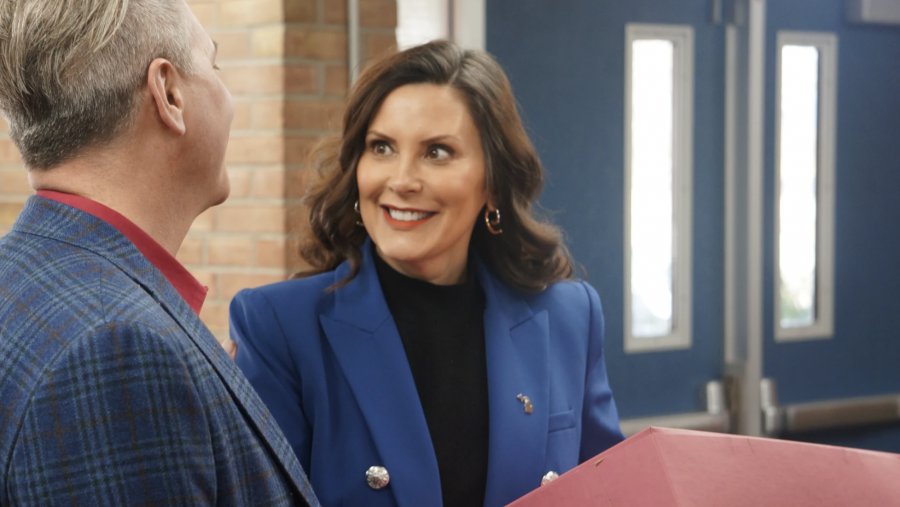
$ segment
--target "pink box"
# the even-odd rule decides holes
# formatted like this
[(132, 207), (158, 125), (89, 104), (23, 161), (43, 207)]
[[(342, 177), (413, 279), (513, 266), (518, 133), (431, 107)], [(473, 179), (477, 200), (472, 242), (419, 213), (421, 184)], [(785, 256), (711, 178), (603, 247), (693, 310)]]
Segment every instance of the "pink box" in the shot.
[(885, 507), (900, 506), (900, 455), (762, 438), (651, 427), (637, 434), (513, 503), (508, 507), (739, 507), (748, 506), (823, 507), (840, 506)]

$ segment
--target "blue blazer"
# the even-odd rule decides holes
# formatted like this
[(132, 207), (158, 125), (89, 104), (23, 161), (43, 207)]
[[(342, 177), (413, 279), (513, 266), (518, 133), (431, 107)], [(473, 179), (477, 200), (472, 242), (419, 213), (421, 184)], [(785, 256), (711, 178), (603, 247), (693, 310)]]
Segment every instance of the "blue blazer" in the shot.
[(0, 239), (0, 505), (63, 506), (123, 506), (138, 505), (205, 506), (318, 505), (296, 457), (259, 397), (203, 324), (164, 277), (120, 231), (94, 216), (58, 202), (31, 196), (9, 234)]
[[(323, 505), (429, 507), (443, 504), (439, 473), (430, 435), (401, 340), (384, 298), (367, 241), (360, 273), (349, 285), (330, 293), (325, 289), (346, 276), (350, 268), (346, 262), (335, 271), (240, 292), (231, 304), (231, 333), (239, 345), (237, 363), (268, 406), (293, 447)], [(509, 288), (476, 259), (477, 278), (487, 300), (484, 316), (489, 395), (489, 457), (485, 507), (502, 507), (539, 486), (548, 471), (562, 473), (622, 440), (603, 356), (603, 320), (598, 294), (586, 283), (556, 283), (539, 295), (525, 295)], [(391, 478), (387, 487), (376, 491), (367, 485), (365, 474), (369, 466), (385, 466)], [(530, 397), (534, 413), (526, 413), (518, 394)], [(465, 399), (447, 399), (446, 403), (465, 405)]]

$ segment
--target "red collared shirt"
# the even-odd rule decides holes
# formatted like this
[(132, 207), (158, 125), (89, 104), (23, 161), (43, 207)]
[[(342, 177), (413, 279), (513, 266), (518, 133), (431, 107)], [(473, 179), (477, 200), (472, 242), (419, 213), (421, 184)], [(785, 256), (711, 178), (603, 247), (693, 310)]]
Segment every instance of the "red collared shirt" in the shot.
[(205, 300), (208, 289), (192, 276), (182, 264), (149, 235), (128, 219), (114, 210), (92, 200), (78, 196), (49, 190), (39, 190), (37, 196), (62, 203), (90, 214), (114, 227), (131, 241), (135, 246), (164, 276), (194, 311), (198, 315)]

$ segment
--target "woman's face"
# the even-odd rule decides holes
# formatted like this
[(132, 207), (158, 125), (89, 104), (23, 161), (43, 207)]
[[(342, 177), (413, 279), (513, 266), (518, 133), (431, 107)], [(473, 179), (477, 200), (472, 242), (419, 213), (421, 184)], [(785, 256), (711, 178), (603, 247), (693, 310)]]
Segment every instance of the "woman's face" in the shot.
[(366, 137), (366, 146), (357, 168), (361, 218), (381, 257), (392, 267), (405, 275), (439, 284), (457, 284), (464, 279), (469, 244), (473, 228), (487, 200), (484, 155), (478, 130), (461, 95), (451, 87), (429, 84), (413, 84), (397, 88), (387, 96), (370, 125)]

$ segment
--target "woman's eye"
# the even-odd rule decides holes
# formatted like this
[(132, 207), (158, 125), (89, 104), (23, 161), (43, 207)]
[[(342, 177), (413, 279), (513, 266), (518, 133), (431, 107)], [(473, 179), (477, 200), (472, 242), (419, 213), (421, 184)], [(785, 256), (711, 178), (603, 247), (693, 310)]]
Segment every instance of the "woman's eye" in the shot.
[(426, 157), (431, 160), (440, 161), (448, 160), (452, 155), (452, 151), (449, 147), (443, 146), (432, 146), (427, 150)]
[(381, 141), (374, 141), (371, 145), (371, 149), (374, 154), (383, 156), (391, 154), (391, 149), (389, 145), (385, 142)]

